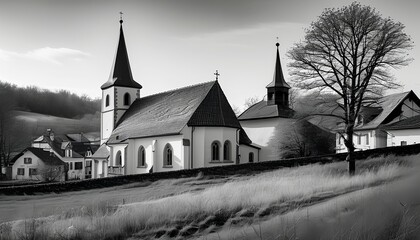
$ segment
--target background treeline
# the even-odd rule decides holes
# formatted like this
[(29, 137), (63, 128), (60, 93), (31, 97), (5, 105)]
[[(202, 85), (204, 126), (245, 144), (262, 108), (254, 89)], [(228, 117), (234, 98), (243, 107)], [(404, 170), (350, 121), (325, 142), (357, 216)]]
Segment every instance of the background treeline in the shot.
[(77, 95), (66, 90), (61, 90), (57, 92), (53, 92), (49, 90), (42, 89), (33, 86), (22, 88), (12, 84), (0, 81), (0, 101), (1, 105), (9, 110), (17, 110), (26, 111), (68, 118), (80, 118), (87, 114), (94, 114), (100, 111), (100, 99), (92, 99), (85, 95), (81, 96)]

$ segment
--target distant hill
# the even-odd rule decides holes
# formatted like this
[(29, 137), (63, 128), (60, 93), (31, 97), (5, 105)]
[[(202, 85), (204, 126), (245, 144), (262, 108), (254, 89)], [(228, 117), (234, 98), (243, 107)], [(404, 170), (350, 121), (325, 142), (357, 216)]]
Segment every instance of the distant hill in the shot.
[(44, 133), (47, 129), (51, 129), (58, 134), (75, 133), (83, 132), (92, 136), (99, 136), (100, 124), (100, 100), (74, 94), (66, 90), (62, 90), (55, 92), (35, 87), (28, 87), (22, 88), (12, 84), (0, 81), (0, 166), (6, 165), (14, 155), (28, 147), (33, 139)]
[(29, 131), (28, 134), (38, 136), (45, 132), (48, 128), (59, 134), (70, 133), (92, 133), (99, 132), (100, 128), (100, 114), (92, 115), (85, 115), (85, 117), (80, 119), (74, 119), (58, 117), (43, 114), (20, 111), (13, 111), (12, 115), (16, 121), (17, 124), (21, 124), (23, 126)]
[(100, 111), (100, 99), (92, 99), (86, 96), (80, 96), (65, 90), (60, 90), (55, 92), (33, 86), (27, 87), (18, 87), (12, 84), (0, 81), (0, 106), (0, 113), (11, 110), (17, 110), (67, 118), (81, 118), (87, 114), (94, 114)]

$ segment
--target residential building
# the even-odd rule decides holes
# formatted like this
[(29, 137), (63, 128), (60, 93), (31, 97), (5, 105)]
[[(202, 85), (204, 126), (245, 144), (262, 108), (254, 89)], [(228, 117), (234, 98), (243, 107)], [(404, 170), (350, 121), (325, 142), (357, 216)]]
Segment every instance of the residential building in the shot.
[(51, 151), (46, 150), (39, 148), (29, 147), (13, 158), (11, 162), (12, 166), (12, 179), (17, 180), (25, 180), (48, 181), (65, 181), (65, 172), (66, 164)]
[[(416, 136), (415, 130), (412, 127), (408, 132), (407, 129), (398, 129), (401, 128), (407, 127), (406, 123), (411, 121), (402, 121), (411, 117), (414, 121), (418, 118), (412, 118), (420, 114), (420, 101), (416, 94), (412, 91), (407, 91), (409, 92), (398, 93), (385, 96), (376, 101), (364, 105), (361, 110), (354, 129), (353, 141), (356, 151), (372, 149), (398, 145), (400, 144), (396, 141), (402, 142), (407, 141), (411, 142), (415, 140), (410, 135)], [(342, 126), (336, 134), (336, 151), (339, 153), (348, 151), (344, 144), (343, 138)]]

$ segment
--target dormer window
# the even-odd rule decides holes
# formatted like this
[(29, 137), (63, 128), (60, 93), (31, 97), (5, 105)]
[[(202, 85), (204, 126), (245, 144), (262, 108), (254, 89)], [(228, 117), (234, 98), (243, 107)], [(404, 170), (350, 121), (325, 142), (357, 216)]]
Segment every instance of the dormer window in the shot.
[(65, 157), (72, 157), (72, 150), (70, 149), (66, 149), (65, 152)]

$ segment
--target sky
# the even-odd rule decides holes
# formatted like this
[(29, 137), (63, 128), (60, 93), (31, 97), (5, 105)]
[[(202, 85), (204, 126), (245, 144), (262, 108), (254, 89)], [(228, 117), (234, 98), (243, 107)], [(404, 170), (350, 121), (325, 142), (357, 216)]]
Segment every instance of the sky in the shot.
[[(57, 90), (63, 89), (93, 98), (99, 98), (101, 94), (100, 86), (108, 80), (117, 45), (119, 33), (119, 11), (123, 12), (123, 27), (134, 79), (142, 85), (141, 97), (172, 89), (214, 80), (214, 71), (219, 70), (219, 82), (231, 105), (242, 108), (246, 99), (250, 97), (263, 98), (266, 93), (266, 85), (271, 82), (274, 71), (275, 56), (277, 37), (280, 44), (280, 55), (286, 82), (289, 78), (287, 66), (289, 60), (286, 55), (293, 45), (303, 39), (305, 28), (320, 15), (325, 8), (335, 8), (349, 5), (353, 0), (164, 0), (126, 0), (122, 1), (64, 0), (0, 0), (0, 81), (12, 83), (18, 86), (37, 86), (44, 89)], [(406, 33), (412, 37), (415, 46), (409, 54), (415, 59), (409, 66), (394, 71), (394, 77), (405, 87), (393, 91), (399, 92), (413, 90), (419, 95), (420, 91), (417, 71), (420, 67), (420, 51), (418, 45), (420, 41), (420, 13), (420, 0), (362, 0), (361, 4), (373, 6), (385, 17), (390, 17), (404, 24)]]

